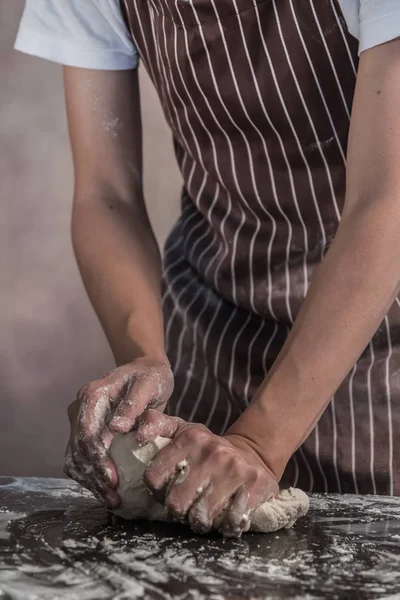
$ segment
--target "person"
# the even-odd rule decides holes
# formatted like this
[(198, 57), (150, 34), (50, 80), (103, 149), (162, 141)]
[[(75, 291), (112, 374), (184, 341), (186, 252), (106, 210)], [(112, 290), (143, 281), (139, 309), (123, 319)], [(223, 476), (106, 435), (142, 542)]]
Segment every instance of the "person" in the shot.
[[(169, 0), (63, 0), (27, 0), (15, 48), (63, 64), (67, 113), (75, 172), (72, 230), (73, 246), (86, 289), (114, 352), (116, 369), (83, 387), (69, 409), (71, 435), (66, 454), (66, 473), (104, 498), (110, 508), (118, 505), (117, 472), (107, 452), (114, 434), (135, 430), (141, 444), (163, 434), (173, 441), (155, 457), (144, 475), (148, 488), (178, 519), (186, 519), (195, 531), (244, 532), (253, 509), (278, 491), (278, 484), (298, 486), (309, 492), (400, 494), (400, 360), (399, 243), (400, 211), (400, 6), (397, 0)], [(142, 138), (137, 67), (140, 59), (156, 87), (171, 132), (183, 183), (181, 214), (166, 242), (162, 264), (147, 213), (142, 188)], [(185, 477), (176, 478), (178, 462), (187, 461)]]

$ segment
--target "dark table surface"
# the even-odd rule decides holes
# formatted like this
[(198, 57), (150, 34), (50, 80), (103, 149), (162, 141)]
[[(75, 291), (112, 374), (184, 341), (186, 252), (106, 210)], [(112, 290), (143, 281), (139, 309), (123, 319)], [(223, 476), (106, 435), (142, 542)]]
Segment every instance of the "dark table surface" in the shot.
[(310, 514), (298, 522), (293, 529), (269, 534), (246, 534), (239, 539), (223, 539), (216, 534), (205, 537), (196, 536), (188, 529), (180, 525), (124, 521), (109, 515), (86, 491), (64, 479), (4, 478), (0, 479), (0, 599), (42, 600), (161, 599), (201, 600), (274, 599), (400, 599), (400, 498), (369, 496), (312, 496)]

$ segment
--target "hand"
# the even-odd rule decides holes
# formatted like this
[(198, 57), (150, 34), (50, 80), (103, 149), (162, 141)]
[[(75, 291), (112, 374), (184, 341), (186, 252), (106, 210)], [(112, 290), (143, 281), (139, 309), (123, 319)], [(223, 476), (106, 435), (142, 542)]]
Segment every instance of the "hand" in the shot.
[(89, 489), (101, 500), (105, 500), (111, 509), (119, 505), (120, 499), (115, 489), (118, 484), (117, 470), (108, 453), (114, 433), (130, 431), (135, 424), (137, 417), (147, 408), (151, 407), (163, 410), (173, 390), (173, 375), (168, 362), (160, 362), (144, 358), (139, 359), (113, 370), (102, 378), (92, 382), (78, 391), (77, 399), (67, 408), (71, 429), (69, 442), (65, 453), (64, 472), (70, 477)]
[(145, 444), (155, 439), (158, 435), (172, 438), (170, 444), (161, 450), (148, 465), (144, 475), (144, 482), (157, 500), (164, 504), (174, 517), (184, 522), (188, 522), (193, 530), (199, 533), (205, 533), (213, 529), (217, 529), (226, 536), (238, 536), (249, 529), (251, 514), (254, 509), (277, 493), (279, 488), (277, 480), (269, 468), (263, 461), (248, 439), (238, 435), (216, 436), (202, 424), (187, 423), (181, 419), (165, 415), (153, 410), (148, 410), (140, 416), (137, 422), (136, 438), (139, 444)]

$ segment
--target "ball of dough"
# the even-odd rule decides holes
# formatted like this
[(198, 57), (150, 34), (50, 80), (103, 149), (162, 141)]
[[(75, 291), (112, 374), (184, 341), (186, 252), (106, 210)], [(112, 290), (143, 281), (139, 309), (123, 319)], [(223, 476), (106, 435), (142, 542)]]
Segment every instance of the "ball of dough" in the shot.
[[(113, 512), (124, 519), (144, 519), (162, 521), (173, 521), (164, 506), (155, 500), (143, 483), (143, 474), (148, 464), (155, 455), (171, 441), (167, 438), (159, 437), (144, 447), (139, 447), (132, 432), (125, 434), (118, 434), (114, 437), (110, 449), (110, 455), (116, 466), (119, 479), (117, 491), (121, 499), (121, 506)], [(281, 491), (272, 499), (264, 503), (252, 512), (250, 516), (251, 522), (250, 531), (261, 532), (270, 532), (285, 528), (292, 527), (298, 518), (306, 514), (309, 507), (309, 498), (304, 492), (296, 488), (290, 488)]]

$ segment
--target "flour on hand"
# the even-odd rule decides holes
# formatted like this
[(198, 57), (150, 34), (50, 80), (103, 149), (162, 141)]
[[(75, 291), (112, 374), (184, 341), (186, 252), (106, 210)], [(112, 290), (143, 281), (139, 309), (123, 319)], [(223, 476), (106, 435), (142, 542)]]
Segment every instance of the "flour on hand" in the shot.
[[(155, 500), (146, 487), (143, 481), (143, 474), (148, 464), (156, 454), (170, 442), (169, 438), (158, 437), (154, 441), (143, 447), (138, 446), (133, 433), (115, 435), (110, 448), (110, 455), (116, 466), (119, 478), (119, 483), (117, 491), (121, 499), (121, 505), (112, 512), (125, 519), (144, 519), (162, 521), (175, 521), (164, 506)], [(253, 511), (250, 516), (251, 522), (250, 531), (261, 532), (271, 532), (279, 529), (292, 527), (298, 518), (306, 514), (309, 507), (309, 500), (307, 495), (299, 489), (295, 488), (282, 490), (272, 499), (266, 502)]]

